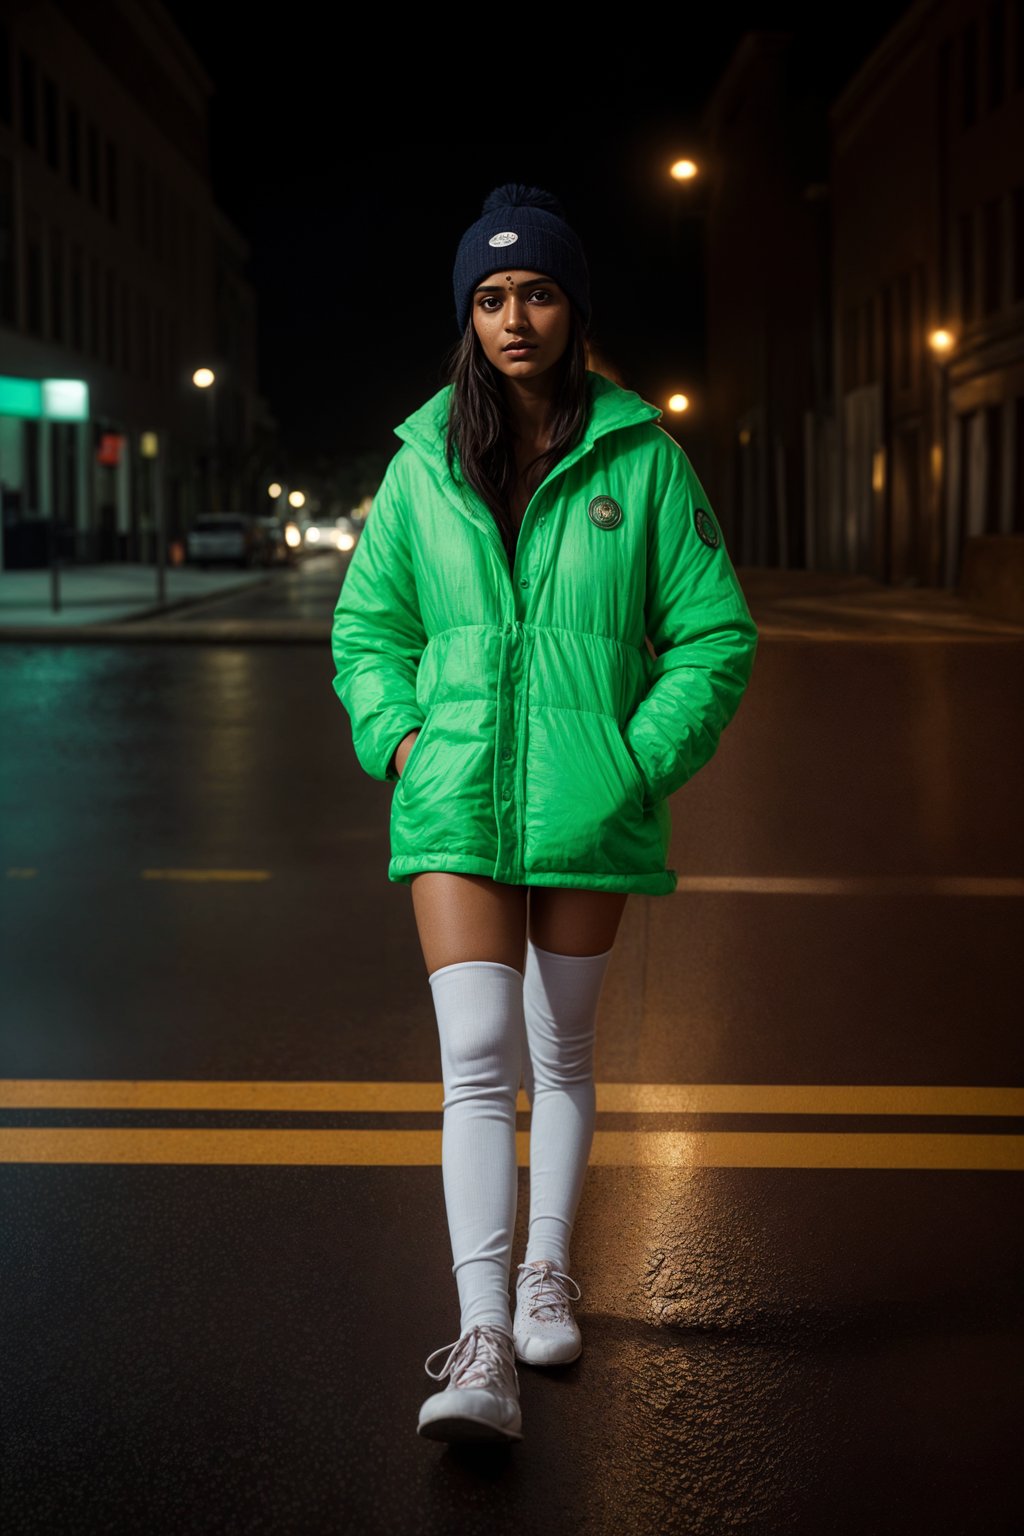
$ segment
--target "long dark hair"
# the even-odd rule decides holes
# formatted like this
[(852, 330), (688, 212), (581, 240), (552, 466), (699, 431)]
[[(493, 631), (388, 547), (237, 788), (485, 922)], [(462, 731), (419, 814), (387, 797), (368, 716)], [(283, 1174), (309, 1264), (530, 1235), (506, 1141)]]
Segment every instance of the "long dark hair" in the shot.
[[(509, 500), (516, 480), (516, 463), (501, 387), (501, 375), (484, 354), (470, 317), (461, 340), (447, 361), (447, 380), (453, 384), (445, 445), (447, 463), (454, 480), (463, 479), (479, 495), (495, 517), (511, 567), (514, 562), (516, 536)], [(535, 488), (584, 433), (589, 407), (586, 334), (584, 324), (573, 304), (567, 346), (556, 367), (558, 374), (552, 405), (552, 446), (526, 466)]]

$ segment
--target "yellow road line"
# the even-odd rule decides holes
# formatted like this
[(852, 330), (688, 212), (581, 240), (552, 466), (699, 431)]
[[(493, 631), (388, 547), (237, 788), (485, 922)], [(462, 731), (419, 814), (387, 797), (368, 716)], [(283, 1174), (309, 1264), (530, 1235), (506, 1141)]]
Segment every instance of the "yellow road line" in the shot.
[(271, 871), (248, 869), (198, 869), (150, 868), (141, 872), (142, 879), (154, 880), (205, 881), (265, 881), (271, 878)]
[[(209, 1111), (434, 1113), (442, 1109), (443, 1085), (435, 1081), (325, 1081), (299, 1082), (263, 1081), (0, 1079), (0, 1108), (71, 1109), (156, 1109)], [(599, 1113), (657, 1113), (996, 1116), (1024, 1116), (1024, 1089), (1011, 1087), (923, 1085), (652, 1084), (599, 1082), (596, 1086)], [(530, 1107), (522, 1089), (516, 1107), (524, 1111)]]
[(676, 895), (695, 892), (830, 896), (937, 896), (1018, 898), (1024, 895), (1024, 879), (1008, 877), (934, 876), (871, 876), (756, 877), (752, 876), (690, 876), (677, 878)]
[[(0, 1162), (39, 1164), (130, 1164), (382, 1166), (438, 1166), (441, 1162), (441, 1131), (110, 1129), (0, 1129)], [(680, 1169), (699, 1166), (776, 1168), (1024, 1171), (1024, 1136), (733, 1132), (595, 1132), (590, 1161), (594, 1166), (665, 1167)], [(516, 1137), (518, 1166), (529, 1166), (529, 1135), (520, 1131)]]

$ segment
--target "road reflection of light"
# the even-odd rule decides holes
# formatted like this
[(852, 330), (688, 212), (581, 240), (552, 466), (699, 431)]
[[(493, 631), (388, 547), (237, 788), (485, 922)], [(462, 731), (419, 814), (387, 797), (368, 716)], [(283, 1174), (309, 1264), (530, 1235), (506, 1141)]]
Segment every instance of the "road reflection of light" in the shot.
[(274, 806), (261, 803), (261, 796), (269, 792), (269, 777), (257, 767), (267, 757), (266, 718), (260, 706), (269, 684), (260, 670), (268, 655), (262, 646), (209, 646), (188, 690), (173, 691), (183, 715), (181, 737), (191, 750), (182, 758), (174, 786), (183, 820), (182, 832), (189, 855), (181, 863), (217, 865), (225, 854), (224, 862), (253, 863), (252, 851), (259, 845), (264, 828), (272, 823)]
[(589, 1357), (591, 1395), (607, 1405), (601, 1421), (603, 1478), (591, 1480), (580, 1490), (588, 1527), (612, 1529), (624, 1487), (630, 1489), (630, 1529), (665, 1529), (665, 1510), (672, 1510), (673, 1529), (707, 1532), (731, 1529), (783, 1530), (821, 1478), (833, 1426), (829, 1398), (828, 1320), (821, 1303), (828, 1290), (821, 1267), (827, 1239), (809, 1265), (791, 1229), (800, 1212), (784, 1173), (681, 1166), (674, 1168), (595, 1167), (578, 1216), (572, 1271), (585, 1296), (577, 1312)]

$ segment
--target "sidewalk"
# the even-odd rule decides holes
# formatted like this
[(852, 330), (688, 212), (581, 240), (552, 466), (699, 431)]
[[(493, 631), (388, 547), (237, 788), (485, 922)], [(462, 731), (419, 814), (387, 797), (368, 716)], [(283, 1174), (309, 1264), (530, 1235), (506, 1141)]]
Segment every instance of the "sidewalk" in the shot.
[[(158, 605), (155, 567), (146, 565), (116, 563), (62, 568), (60, 575), (61, 609), (52, 611), (49, 570), (0, 571), (0, 640), (193, 641), (327, 643), (332, 616), (328, 607), (322, 620), (265, 620), (195, 617), (199, 605), (275, 581), (278, 571), (204, 571), (186, 566), (166, 569), (166, 603)], [(888, 587), (865, 577), (832, 573), (737, 567), (737, 573), (762, 638), (855, 640), (1024, 639), (1024, 626), (973, 612), (958, 594), (937, 588)], [(175, 618), (184, 608), (193, 611), (185, 623)]]

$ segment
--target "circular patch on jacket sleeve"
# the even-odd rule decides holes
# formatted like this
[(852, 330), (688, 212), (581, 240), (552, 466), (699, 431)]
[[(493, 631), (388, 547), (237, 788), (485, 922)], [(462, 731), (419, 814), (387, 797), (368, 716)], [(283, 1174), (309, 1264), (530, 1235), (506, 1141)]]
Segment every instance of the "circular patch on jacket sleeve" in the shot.
[(610, 529), (616, 527), (622, 520), (622, 510), (619, 504), (612, 498), (608, 496), (597, 496), (590, 502), (588, 509), (588, 514), (591, 520), (597, 527)]
[(697, 506), (694, 511), (694, 523), (698, 535), (705, 544), (712, 548), (717, 548), (721, 541), (721, 535), (713, 518), (708, 510)]

